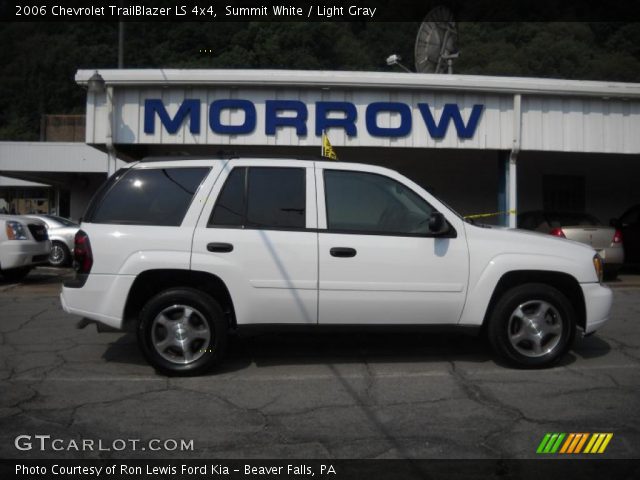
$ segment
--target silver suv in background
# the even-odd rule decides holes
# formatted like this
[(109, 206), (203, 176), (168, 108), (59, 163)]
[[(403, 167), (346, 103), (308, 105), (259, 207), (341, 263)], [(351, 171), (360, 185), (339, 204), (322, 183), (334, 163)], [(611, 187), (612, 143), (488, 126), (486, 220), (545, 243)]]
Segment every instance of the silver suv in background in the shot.
[(47, 232), (46, 225), (41, 221), (37, 219), (13, 215), (0, 215), (0, 275), (9, 281), (19, 281), (28, 274), (33, 267), (47, 263), (51, 247)]
[(48, 230), (48, 235), (51, 242), (51, 251), (49, 257), (49, 264), (55, 267), (62, 267), (70, 265), (74, 246), (74, 239), (75, 235), (79, 229), (79, 225), (66, 218), (52, 215), (26, 215), (27, 217), (39, 219), (44, 222)]

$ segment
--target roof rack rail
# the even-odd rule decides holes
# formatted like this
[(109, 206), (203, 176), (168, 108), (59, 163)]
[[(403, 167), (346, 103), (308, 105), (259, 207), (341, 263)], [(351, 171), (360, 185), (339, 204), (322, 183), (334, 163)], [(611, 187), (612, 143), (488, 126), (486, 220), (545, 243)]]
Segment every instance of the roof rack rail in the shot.
[(250, 154), (226, 152), (219, 152), (214, 154), (204, 155), (178, 155), (156, 156), (145, 157), (140, 160), (140, 162), (149, 162), (175, 160), (225, 160), (237, 158), (256, 158), (273, 159), (323, 161), (332, 160), (326, 157), (310, 155), (272, 154), (264, 154), (254, 153)]

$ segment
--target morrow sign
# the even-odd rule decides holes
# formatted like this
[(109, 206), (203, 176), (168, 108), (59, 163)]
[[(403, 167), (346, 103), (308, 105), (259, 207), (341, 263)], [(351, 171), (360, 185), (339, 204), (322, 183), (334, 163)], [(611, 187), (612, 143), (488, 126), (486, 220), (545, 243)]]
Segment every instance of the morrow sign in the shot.
[[(257, 123), (257, 107), (252, 101), (244, 99), (218, 99), (208, 105), (208, 128), (214, 133), (224, 135), (237, 135), (250, 134), (255, 131)], [(369, 135), (376, 137), (403, 137), (411, 134), (414, 119), (411, 106), (401, 102), (375, 102), (365, 105), (365, 127)], [(162, 99), (152, 98), (144, 101), (144, 133), (155, 134), (157, 116), (162, 126), (169, 134), (176, 134), (188, 119), (190, 133), (197, 135), (201, 133), (201, 116), (202, 102), (198, 99), (184, 99), (173, 116), (168, 113)], [(469, 139), (474, 136), (484, 108), (482, 104), (474, 104), (466, 123), (457, 104), (449, 103), (444, 105), (437, 120), (429, 103), (417, 103), (421, 118), (431, 138), (436, 139), (444, 138), (452, 122), (459, 139)], [(308, 133), (309, 112), (306, 104), (298, 100), (265, 100), (264, 118), (265, 135), (274, 136), (278, 128), (293, 128), (298, 136), (305, 137)], [(315, 136), (321, 136), (323, 131), (332, 128), (341, 128), (350, 137), (358, 137), (358, 126), (356, 122), (358, 114), (356, 104), (344, 101), (317, 101), (315, 105)], [(223, 123), (224, 111), (242, 111), (245, 117), (241, 123)], [(397, 125), (389, 126), (380, 124), (379, 118), (381, 114), (389, 114), (397, 116)]]

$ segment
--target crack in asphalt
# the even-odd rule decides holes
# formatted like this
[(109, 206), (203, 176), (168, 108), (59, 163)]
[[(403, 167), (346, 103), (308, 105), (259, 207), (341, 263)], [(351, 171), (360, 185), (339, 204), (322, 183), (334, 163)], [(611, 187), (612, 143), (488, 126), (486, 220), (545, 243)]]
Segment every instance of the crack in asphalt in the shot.
[(633, 355), (627, 350), (630, 350), (634, 352), (638, 350), (638, 347), (627, 343), (609, 336), (599, 335), (604, 339), (613, 343), (618, 347), (620, 353), (628, 358), (637, 362), (640, 362), (640, 356)]
[(505, 452), (501, 449), (496, 448), (491, 440), (512, 430), (516, 424), (523, 421), (538, 425), (545, 425), (553, 422), (553, 420), (548, 421), (536, 419), (529, 417), (516, 407), (503, 401), (497, 396), (491, 393), (474, 382), (460, 369), (456, 366), (455, 362), (450, 361), (451, 371), (452, 375), (469, 399), (500, 414), (506, 414), (510, 421), (507, 421), (504, 426), (501, 426), (486, 433), (478, 443), (478, 445), (484, 448), (491, 454), (498, 455), (502, 458), (505, 458)]

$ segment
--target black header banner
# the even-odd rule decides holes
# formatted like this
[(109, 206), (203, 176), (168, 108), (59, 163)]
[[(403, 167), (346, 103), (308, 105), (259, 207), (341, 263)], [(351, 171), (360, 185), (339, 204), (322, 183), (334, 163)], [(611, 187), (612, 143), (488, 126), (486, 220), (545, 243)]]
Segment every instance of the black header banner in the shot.
[(193, 479), (248, 480), (312, 479), (317, 480), (387, 480), (440, 479), (454, 480), (473, 479), (538, 479), (623, 480), (640, 479), (640, 460), (601, 460), (580, 458), (559, 460), (382, 460), (231, 460), (214, 459), (139, 460), (0, 460), (0, 478), (5, 479), (155, 479), (189, 480)]
[(0, 21), (89, 21), (93, 22), (110, 21), (159, 21), (172, 22), (195, 21), (201, 22), (290, 21), (318, 22), (421, 21), (430, 10), (437, 6), (447, 6), (453, 13), (456, 21), (628, 21), (639, 20), (639, 0), (610, 0), (606, 2), (599, 0), (447, 0), (285, 0), (281, 2), (256, 0), (153, 0), (3, 0), (0, 4)]

